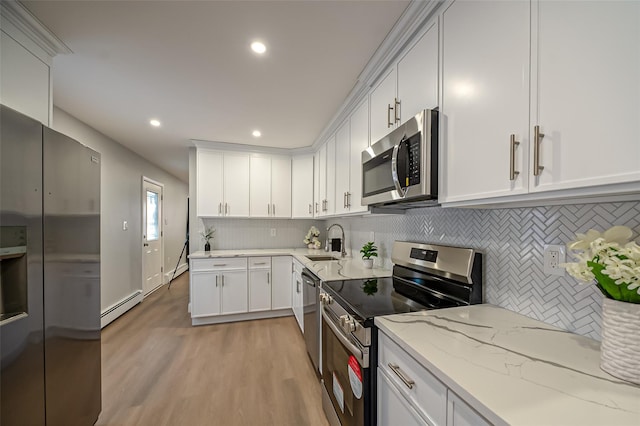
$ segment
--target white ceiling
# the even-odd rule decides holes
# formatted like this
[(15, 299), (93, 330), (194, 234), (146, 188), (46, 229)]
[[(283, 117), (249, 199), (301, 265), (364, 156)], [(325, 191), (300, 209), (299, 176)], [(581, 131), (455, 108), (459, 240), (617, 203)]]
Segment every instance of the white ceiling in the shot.
[[(97, 130), (131, 149), (186, 182), (188, 178), (188, 149), (191, 139), (284, 148), (310, 147), (356, 84), (358, 76), (409, 3), (401, 0), (351, 1), (148, 1), (24, 1), (24, 5), (74, 52), (55, 57), (53, 64), (53, 103)], [(253, 40), (263, 40), (268, 50), (264, 56), (255, 55), (248, 47)], [(162, 121), (161, 128), (152, 128), (148, 123), (152, 117)], [(258, 128), (263, 136), (258, 140), (251, 135)]]

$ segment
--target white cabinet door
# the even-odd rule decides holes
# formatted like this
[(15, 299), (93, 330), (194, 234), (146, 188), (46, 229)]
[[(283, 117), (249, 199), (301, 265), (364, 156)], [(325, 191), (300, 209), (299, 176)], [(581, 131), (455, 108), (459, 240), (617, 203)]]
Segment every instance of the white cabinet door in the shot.
[(248, 293), (247, 270), (242, 271), (224, 271), (221, 275), (222, 298), (221, 309), (222, 314), (244, 313), (248, 311)]
[(640, 180), (640, 58), (640, 2), (588, 1), (534, 1), (534, 18), (537, 10), (537, 50), (534, 46), (534, 66), (532, 96), (534, 100), (532, 111), (532, 126), (539, 125), (544, 136), (540, 140), (540, 165), (544, 167), (538, 179), (531, 179), (530, 190), (534, 192), (636, 181)]
[(0, 35), (0, 52), (1, 56), (0, 65), (0, 91), (3, 104), (37, 120), (48, 126), (50, 125), (50, 82), (50, 66), (1, 30)]
[(320, 181), (321, 177), (320, 168), (321, 150), (320, 150), (314, 154), (314, 184), (313, 182), (314, 200), (313, 207), (314, 217), (320, 217), (322, 214), (322, 200), (320, 194)]
[(424, 426), (428, 424), (417, 412), (412, 406), (401, 394), (395, 386), (381, 369), (378, 369), (377, 375), (378, 379), (377, 394), (377, 422), (378, 426), (395, 426), (399, 425), (406, 426)]
[(292, 308), (292, 303), (291, 281), (292, 277), (292, 256), (277, 256), (272, 258), (271, 309), (275, 310), (279, 309)]
[(290, 218), (292, 214), (292, 185), (291, 157), (285, 156), (273, 156), (271, 159), (271, 213), (272, 217), (285, 218)]
[(252, 155), (250, 159), (250, 217), (267, 217), (271, 216), (271, 158), (267, 156), (256, 155)]
[(224, 153), (224, 204), (225, 216), (230, 217), (249, 217), (249, 178), (250, 174), (249, 161), (249, 154), (241, 153)]
[(448, 389), (447, 396), (447, 426), (488, 426), (492, 424), (474, 410), (453, 392)]
[(327, 202), (326, 198), (327, 194), (327, 143), (324, 143), (320, 149), (317, 153), (318, 169), (318, 200), (320, 205), (319, 210), (317, 217), (322, 217), (326, 215), (326, 206)]
[(347, 199), (348, 207), (350, 212), (360, 212), (367, 211), (368, 207), (361, 205), (362, 191), (362, 153), (369, 145), (369, 107), (368, 102), (364, 101), (354, 112), (350, 119), (350, 175), (349, 179), (350, 183), (349, 193)]
[[(444, 153), (441, 201), (446, 202), (488, 198), (526, 193), (528, 185), (529, 79), (530, 3), (523, 1), (472, 2), (456, 0), (443, 12), (442, 117), (440, 128), (442, 149)], [(510, 138), (512, 134), (519, 143), (514, 152), (515, 170), (521, 172), (510, 181)]]
[(350, 123), (348, 119), (336, 132), (335, 141), (335, 161), (334, 165), (335, 169), (335, 214), (341, 214), (349, 212), (347, 204), (347, 195), (350, 191), (350, 156), (351, 152), (350, 147)]
[(295, 272), (293, 275), (292, 292), (292, 308), (297, 322), (300, 328), (301, 332), (304, 332), (304, 323), (303, 304), (302, 287), (303, 285), (301, 276), (299, 272)]
[(310, 155), (305, 156), (294, 156), (292, 159), (292, 169), (291, 184), (292, 192), (291, 196), (292, 202), (292, 218), (313, 218), (313, 207), (314, 201), (313, 197), (314, 191), (314, 158)]
[(249, 312), (271, 310), (271, 284), (270, 269), (258, 269), (249, 271)]
[(418, 40), (398, 63), (397, 68), (397, 97), (400, 103), (399, 111), (395, 114), (401, 118), (398, 124), (403, 123), (423, 109), (432, 109), (438, 107), (438, 22), (436, 19)]
[(217, 315), (220, 315), (220, 287), (218, 274), (213, 272), (191, 272), (191, 314), (192, 318)]
[(219, 216), (223, 214), (223, 153), (203, 150), (197, 150), (196, 170), (197, 178), (196, 184), (197, 198), (197, 215), (206, 217)]
[(394, 115), (395, 111), (396, 83), (396, 68), (394, 65), (372, 91), (370, 95), (370, 117), (371, 143), (373, 144), (389, 133), (396, 126), (396, 121)]
[(326, 204), (325, 215), (331, 215), (335, 214), (336, 208), (336, 177), (335, 160), (336, 140), (335, 136), (330, 137), (326, 144), (326, 194), (325, 196)]

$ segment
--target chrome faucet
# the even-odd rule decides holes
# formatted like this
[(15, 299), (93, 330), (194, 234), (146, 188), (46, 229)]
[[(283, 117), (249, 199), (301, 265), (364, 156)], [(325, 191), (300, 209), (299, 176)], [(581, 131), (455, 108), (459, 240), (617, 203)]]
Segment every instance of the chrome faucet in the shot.
[(327, 229), (327, 244), (325, 250), (329, 252), (328, 245), (329, 231), (334, 227), (339, 227), (341, 231), (341, 255), (342, 257), (346, 257), (346, 252), (345, 245), (346, 247), (345, 240), (345, 235), (343, 227), (339, 224), (331, 224)]

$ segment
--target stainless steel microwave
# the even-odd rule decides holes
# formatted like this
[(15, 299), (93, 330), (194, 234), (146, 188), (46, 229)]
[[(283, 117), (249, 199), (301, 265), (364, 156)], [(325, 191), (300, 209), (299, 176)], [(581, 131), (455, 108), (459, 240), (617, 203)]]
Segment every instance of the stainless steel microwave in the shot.
[(362, 205), (383, 205), (430, 201), (424, 205), (437, 203), (438, 187), (438, 110), (433, 110), (423, 110), (362, 152)]

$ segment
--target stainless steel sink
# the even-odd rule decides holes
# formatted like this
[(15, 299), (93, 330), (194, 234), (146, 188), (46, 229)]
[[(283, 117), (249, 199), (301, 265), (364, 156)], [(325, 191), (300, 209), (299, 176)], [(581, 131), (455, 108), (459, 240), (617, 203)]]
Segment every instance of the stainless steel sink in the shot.
[(313, 261), (330, 261), (339, 260), (331, 256), (325, 255), (306, 255), (307, 258)]

